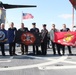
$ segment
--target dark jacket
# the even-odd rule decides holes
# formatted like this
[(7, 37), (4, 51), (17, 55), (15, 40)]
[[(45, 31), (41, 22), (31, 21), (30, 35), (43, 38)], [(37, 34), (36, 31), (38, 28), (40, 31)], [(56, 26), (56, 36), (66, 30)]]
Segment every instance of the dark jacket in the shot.
[(35, 33), (39, 33), (39, 29), (37, 28), (32, 28), (31, 27), (30, 32)]
[(29, 31), (27, 27), (22, 28), (18, 29), (18, 31), (24, 32), (28, 32)]
[(71, 30), (68, 28), (64, 29), (66, 30), (62, 29), (60, 31), (62, 32), (66, 32)]
[(17, 29), (15, 27), (13, 28), (9, 28), (8, 31), (8, 42), (11, 43), (15, 41), (16, 33)]
[(30, 31), (35, 37), (36, 39), (34, 43), (34, 45), (39, 46), (40, 46), (41, 42), (41, 37), (39, 31), (39, 29), (37, 28), (31, 28)]

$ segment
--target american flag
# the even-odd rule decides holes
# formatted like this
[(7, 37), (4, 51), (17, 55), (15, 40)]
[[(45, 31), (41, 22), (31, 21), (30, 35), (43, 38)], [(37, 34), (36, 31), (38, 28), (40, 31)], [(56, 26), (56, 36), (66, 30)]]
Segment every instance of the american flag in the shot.
[(23, 13), (22, 15), (23, 19), (33, 19), (34, 17), (32, 14), (28, 13)]

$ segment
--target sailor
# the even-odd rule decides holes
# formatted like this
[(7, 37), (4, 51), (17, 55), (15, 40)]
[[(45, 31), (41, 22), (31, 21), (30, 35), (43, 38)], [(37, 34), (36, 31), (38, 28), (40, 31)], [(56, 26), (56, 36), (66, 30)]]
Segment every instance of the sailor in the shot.
[[(36, 28), (36, 23), (32, 23), (33, 28), (30, 29), (30, 32), (34, 34), (39, 34), (39, 30), (40, 29)], [(32, 45), (33, 47), (33, 55), (36, 55), (34, 54), (38, 55), (38, 46), (34, 44)], [(36, 39), (37, 39), (37, 38), (36, 37)]]

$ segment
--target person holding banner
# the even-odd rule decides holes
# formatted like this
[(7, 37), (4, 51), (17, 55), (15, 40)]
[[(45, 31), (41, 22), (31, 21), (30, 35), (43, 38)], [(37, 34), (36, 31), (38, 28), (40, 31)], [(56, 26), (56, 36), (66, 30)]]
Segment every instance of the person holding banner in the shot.
[[(68, 28), (66, 28), (66, 24), (63, 24), (63, 29), (59, 30), (62, 32), (67, 32), (71, 30)], [(63, 56), (65, 53), (65, 46), (63, 45), (61, 45), (61, 47), (63, 51)], [(72, 55), (71, 47), (70, 46), (66, 46), (68, 47), (69, 54)]]
[(5, 56), (5, 52), (4, 45), (6, 43), (7, 39), (7, 30), (6, 32), (4, 23), (1, 23), (0, 36), (0, 44), (2, 55)]
[[(23, 56), (25, 52), (25, 54), (28, 54), (28, 45), (26, 45), (22, 43), (21, 44), (21, 51)], [(22, 32), (29, 32), (28, 28), (26, 27), (24, 27), (24, 23), (21, 23), (21, 28), (17, 30), (19, 31)]]
[(60, 50), (60, 44), (54, 42), (54, 36), (55, 38), (54, 33), (59, 31), (58, 30), (58, 29), (55, 28), (55, 24), (52, 24), (52, 28), (50, 32), (50, 38), (52, 46), (54, 56), (55, 54), (56, 56), (56, 51), (55, 46), (55, 44), (59, 55), (61, 55)]
[(16, 51), (15, 46), (16, 45), (15, 41), (16, 33), (17, 29), (14, 27), (14, 23), (12, 22), (11, 21), (10, 28), (8, 28), (8, 36), (9, 48), (9, 52), (10, 56), (14, 55), (18, 55), (14, 52)]
[[(34, 34), (39, 34), (39, 30), (40, 29), (36, 28), (36, 23), (32, 23), (33, 28), (30, 29), (30, 32)], [(34, 54), (38, 55), (38, 46), (37, 45), (33, 45), (33, 55), (36, 55)], [(36, 37), (36, 39), (37, 39), (37, 38)]]

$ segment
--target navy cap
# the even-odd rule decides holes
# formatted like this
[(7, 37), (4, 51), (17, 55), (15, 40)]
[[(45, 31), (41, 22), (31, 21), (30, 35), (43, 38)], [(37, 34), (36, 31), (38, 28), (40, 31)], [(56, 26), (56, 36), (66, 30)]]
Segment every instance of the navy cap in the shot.
[(32, 25), (36, 25), (35, 21), (33, 24), (32, 22)]

